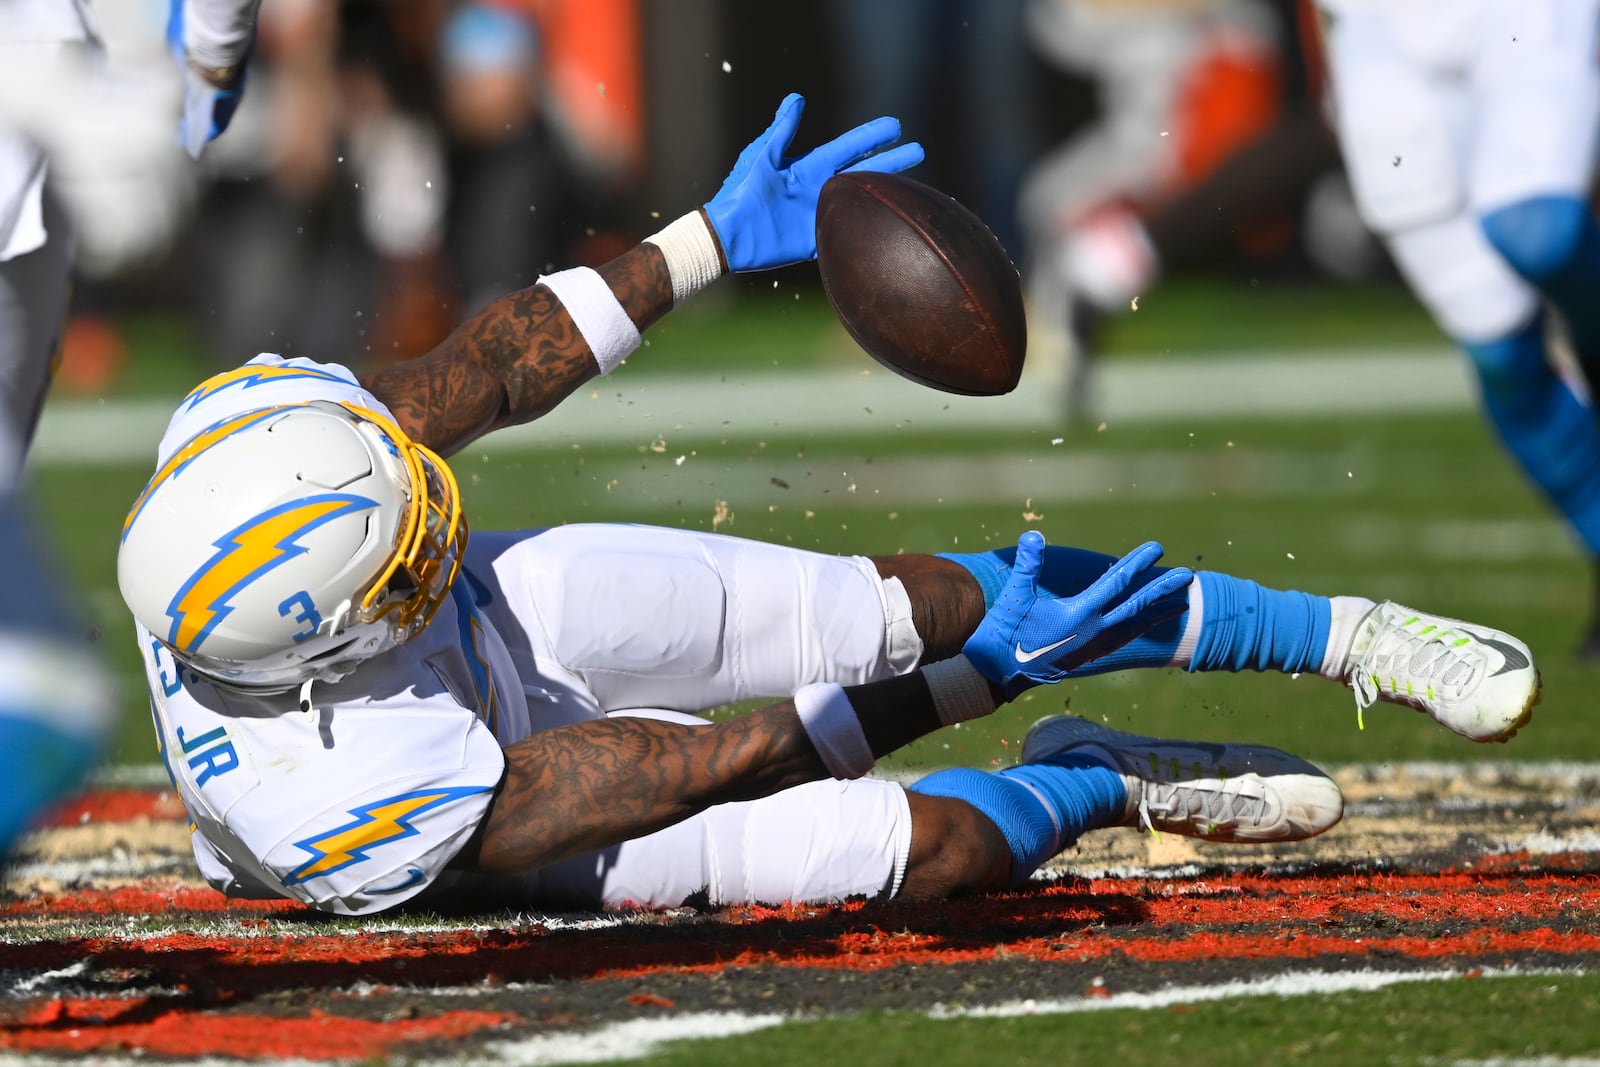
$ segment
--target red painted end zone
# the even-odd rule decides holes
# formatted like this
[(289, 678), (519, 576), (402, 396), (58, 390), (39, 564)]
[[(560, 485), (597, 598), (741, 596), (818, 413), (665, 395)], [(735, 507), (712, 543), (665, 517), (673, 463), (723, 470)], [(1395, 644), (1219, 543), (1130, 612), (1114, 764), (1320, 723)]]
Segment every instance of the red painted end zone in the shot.
[[(477, 930), (322, 931), (313, 913), (291, 902), (227, 902), (208, 890), (143, 888), (34, 897), (8, 906), (11, 910), (65, 914), (168, 913), (181, 928), (183, 912), (239, 912), (234, 933), (176, 933), (127, 938), (116, 934), (0, 945), (0, 970), (61, 969), (92, 953), (98, 965), (147, 972), (193, 989), (215, 985), (245, 994), (304, 988), (344, 988), (356, 982), (454, 984), (482, 981), (595, 981), (669, 974), (716, 974), (733, 967), (877, 970), (891, 967), (1020, 958), (1063, 962), (1105, 959), (1182, 962), (1226, 959), (1401, 958), (1416, 960), (1539, 953), (1578, 958), (1600, 953), (1600, 885), (1592, 874), (1542, 869), (1552, 857), (1524, 858), (1521, 870), (1508, 858), (1483, 871), (1450, 871), (1437, 874), (1342, 872), (1275, 877), (1253, 872), (1227, 872), (1196, 879), (1073, 879), (1023, 892), (942, 903), (729, 908), (702, 922), (553, 931), (536, 924)], [(273, 914), (307, 919), (303, 927), (259, 936)]]
[(175, 791), (155, 791), (144, 789), (98, 789), (76, 796), (53, 809), (36, 824), (42, 828), (74, 826), (88, 823), (121, 822), (139, 819), (178, 821), (188, 818)]
[(286, 899), (268, 900), (250, 900), (230, 899), (209, 888), (173, 885), (169, 882), (148, 881), (140, 884), (109, 889), (86, 888), (71, 893), (34, 895), (0, 904), (0, 916), (36, 916), (42, 914), (69, 916), (158, 915), (171, 912), (200, 913), (224, 912), (276, 914), (300, 911), (313, 916), (314, 910), (299, 902)]
[(34, 1010), (18, 1025), (0, 1028), (0, 1047), (21, 1050), (68, 1050), (77, 1052), (123, 1050), (167, 1057), (222, 1055), (249, 1058), (292, 1058), (357, 1060), (383, 1055), (405, 1044), (435, 1039), (457, 1038), (516, 1020), (516, 1016), (492, 1012), (450, 1011), (424, 1018), (384, 1022), (338, 1016), (313, 1009), (304, 1019), (249, 1015), (202, 1015), (181, 1006), (151, 998), (58, 1000)]

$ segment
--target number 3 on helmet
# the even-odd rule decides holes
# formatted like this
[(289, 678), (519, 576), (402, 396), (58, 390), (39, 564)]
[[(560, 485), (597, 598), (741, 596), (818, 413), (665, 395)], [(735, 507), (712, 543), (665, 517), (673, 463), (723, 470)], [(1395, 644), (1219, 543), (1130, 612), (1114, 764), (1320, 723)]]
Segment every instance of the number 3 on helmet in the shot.
[(258, 692), (286, 691), (312, 680), (336, 681), (361, 662), (411, 638), (426, 627), (457, 576), (468, 536), (456, 482), (446, 463), (378, 413), (349, 405), (319, 401), (240, 413), (203, 431), (172, 453), (138, 497), (125, 523), (118, 558), (118, 585), (134, 617), (169, 648), (177, 661), (226, 686)]

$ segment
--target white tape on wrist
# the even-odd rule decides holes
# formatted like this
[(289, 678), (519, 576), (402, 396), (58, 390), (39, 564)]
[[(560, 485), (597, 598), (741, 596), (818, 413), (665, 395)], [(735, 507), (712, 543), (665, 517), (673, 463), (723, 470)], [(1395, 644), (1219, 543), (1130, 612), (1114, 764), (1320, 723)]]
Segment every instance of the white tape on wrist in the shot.
[(605, 280), (593, 268), (579, 267), (540, 277), (538, 281), (557, 296), (590, 348), (601, 374), (608, 374), (641, 344), (641, 334)]
[(827, 769), (836, 779), (854, 779), (865, 775), (876, 763), (856, 712), (842, 686), (836, 683), (814, 683), (804, 687), (795, 693), (793, 700), (803, 726)]
[(997, 707), (988, 681), (965, 656), (959, 654), (953, 658), (926, 665), (920, 670), (929, 688), (936, 711), (943, 725), (947, 726), (991, 714)]
[(697, 211), (678, 218), (657, 233), (645, 239), (645, 243), (655, 244), (661, 251), (671, 276), (675, 308), (719, 278), (723, 272), (722, 261), (714, 235), (702, 214)]

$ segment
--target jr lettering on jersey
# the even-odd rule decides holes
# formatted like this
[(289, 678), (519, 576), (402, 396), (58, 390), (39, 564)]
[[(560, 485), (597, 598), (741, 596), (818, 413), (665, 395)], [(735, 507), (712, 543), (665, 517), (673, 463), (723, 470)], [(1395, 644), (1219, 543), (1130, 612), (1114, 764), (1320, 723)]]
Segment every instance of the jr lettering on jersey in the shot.
[(183, 728), (179, 726), (175, 732), (181, 752), (189, 768), (197, 772), (194, 781), (196, 788), (203, 787), (210, 779), (236, 769), (241, 764), (237, 752), (224, 727), (220, 726), (191, 739), (185, 737)]

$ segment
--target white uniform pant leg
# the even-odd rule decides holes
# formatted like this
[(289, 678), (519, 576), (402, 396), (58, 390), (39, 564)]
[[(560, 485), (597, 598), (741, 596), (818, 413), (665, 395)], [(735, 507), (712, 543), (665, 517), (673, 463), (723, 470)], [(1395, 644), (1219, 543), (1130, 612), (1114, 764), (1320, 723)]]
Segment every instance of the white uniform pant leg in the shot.
[(1475, 218), (1463, 213), (1440, 222), (1412, 227), (1384, 238), (1396, 263), (1414, 293), (1449, 337), (1460, 342), (1484, 342), (1507, 336), (1530, 322), (1539, 308), (1538, 294), (1521, 279), (1489, 244)]
[(1587, 200), (1600, 136), (1600, 0), (1518, 0), (1514, 3), (1485, 3), (1480, 48), (1471, 76), (1471, 89), (1475, 101), (1471, 152), (1468, 161), (1468, 194), (1474, 214), (1481, 215), (1531, 197), (1561, 194)]
[(1458, 341), (1476, 342), (1502, 337), (1530, 322), (1538, 307), (1537, 295), (1489, 245), (1476, 217), (1484, 105), (1470, 80), (1483, 53), (1486, 11), (1474, 2), (1349, 5), (1330, 24), (1327, 49), (1339, 136), (1353, 191), (1365, 222), (1384, 239), (1409, 285), (1446, 333)]
[(0, 262), (0, 488), (10, 488), (17, 480), (48, 387), (65, 322), (70, 288), (71, 233), (65, 216), (47, 194), (45, 201), (45, 220), (48, 236), (42, 247)]
[(490, 560), (506, 603), (489, 608), (503, 632), (521, 630), (516, 640), (533, 654), (540, 672), (553, 676), (575, 675), (592, 691), (602, 709), (653, 708), (699, 711), (750, 698), (788, 696), (805, 684), (822, 681), (856, 684), (910, 671), (923, 651), (911, 621), (909, 600), (898, 580), (883, 581), (866, 558), (833, 556), (715, 534), (622, 524), (577, 524), (531, 534), (493, 534), (474, 558)]
[[(792, 902), (831, 903), (854, 897), (893, 897), (904, 880), (911, 842), (912, 820), (906, 791), (897, 784), (875, 779), (844, 781), (828, 779), (791, 788), (761, 799), (719, 805), (655, 833), (541, 869), (514, 876), (463, 875), (448, 885), (449, 902), (488, 906), (605, 909), (671, 907), (693, 902), (713, 905)], [(702, 726), (709, 724), (685, 713), (639, 709), (625, 714)]]
[(874, 779), (828, 780), (798, 786), (759, 800), (719, 805), (665, 830), (535, 872), (529, 877), (530, 904), (613, 908), (674, 906), (702, 900), (712, 906), (746, 903), (808, 902), (825, 904), (854, 897), (893, 897), (904, 877), (911, 836), (910, 808), (902, 786)]

